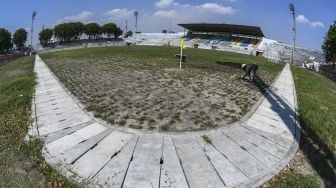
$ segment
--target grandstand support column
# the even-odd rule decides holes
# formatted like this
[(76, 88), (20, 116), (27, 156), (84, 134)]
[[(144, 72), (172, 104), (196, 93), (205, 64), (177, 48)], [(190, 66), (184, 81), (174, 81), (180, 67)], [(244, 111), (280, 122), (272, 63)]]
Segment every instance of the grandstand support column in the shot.
[(295, 13), (295, 9), (294, 4), (289, 4), (289, 8), (292, 14), (293, 24), (293, 29), (292, 27), (293, 33), (293, 41), (292, 52), (291, 63), (294, 64), (294, 56), (295, 52), (296, 38), (296, 26)]

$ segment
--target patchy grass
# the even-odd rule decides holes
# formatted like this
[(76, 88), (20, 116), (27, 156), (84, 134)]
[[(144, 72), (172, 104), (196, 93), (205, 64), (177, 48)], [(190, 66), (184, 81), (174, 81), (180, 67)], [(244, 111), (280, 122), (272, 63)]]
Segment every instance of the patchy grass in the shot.
[[(336, 187), (336, 130), (336, 105), (335, 101), (336, 91), (336, 83), (319, 74), (296, 67), (293, 66), (292, 69), (296, 86), (299, 107), (300, 121), (302, 128), (302, 133), (300, 147), (300, 152), (302, 152), (305, 157), (306, 162), (312, 167), (312, 172), (308, 172), (308, 174), (292, 173), (283, 173), (275, 178), (279, 180), (273, 183), (272, 187), (278, 187), (282, 185), (293, 185), (293, 187), (317, 187), (321, 186), (328, 187)], [(317, 185), (315, 181), (320, 178), (320, 182), (324, 185)]]
[(271, 84), (283, 65), (271, 63), (262, 58), (223, 52), (195, 49), (186, 49), (185, 53), (188, 57), (188, 62), (183, 64), (183, 69), (179, 71), (179, 63), (175, 56), (180, 50), (174, 47), (155, 47), (137, 46), (129, 49), (124, 47), (91, 48), (43, 54), (42, 57), (50, 68), (73, 94), (91, 111), (98, 117), (110, 123), (116, 123), (121, 126), (142, 129), (169, 131), (202, 130), (227, 125), (242, 117), (262, 95), (255, 85), (240, 79), (244, 72), (240, 68), (240, 63), (256, 63), (260, 65), (259, 77), (267, 84)]
[(48, 166), (44, 161), (41, 155), (41, 149), (43, 144), (38, 140), (33, 140), (27, 143), (23, 140), (26, 134), (31, 121), (31, 103), (35, 82), (35, 76), (33, 72), (34, 57), (23, 57), (0, 66), (0, 187), (74, 187), (74, 185), (65, 180)]
[(296, 174), (288, 172), (284, 172), (279, 174), (277, 179), (273, 179), (272, 186), (272, 187), (277, 188), (295, 187), (296, 188), (316, 188), (320, 187), (317, 179), (318, 178), (313, 175), (304, 175)]
[(206, 135), (202, 135), (203, 140), (208, 144), (212, 144), (212, 142), (210, 138)]

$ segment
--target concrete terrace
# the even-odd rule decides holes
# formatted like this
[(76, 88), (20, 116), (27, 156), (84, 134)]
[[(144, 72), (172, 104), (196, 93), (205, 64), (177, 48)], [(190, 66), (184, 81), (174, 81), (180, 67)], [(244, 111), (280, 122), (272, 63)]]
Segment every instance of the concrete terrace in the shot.
[[(125, 129), (111, 125), (107, 125), (95, 119), (83, 109), (82, 105), (71, 95), (55, 77), (40, 58), (36, 55), (35, 68), (37, 82), (33, 104), (33, 112), (34, 122), (29, 131), (29, 136), (38, 137), (44, 140), (43, 153), (46, 161), (65, 176), (84, 185), (94, 187), (100, 185), (107, 187), (193, 187), (254, 187), (264, 183), (284, 168), (297, 151), (300, 138), (300, 129), (297, 121), (295, 88), (289, 65), (286, 65), (275, 82), (274, 86), (256, 105), (247, 117), (232, 125), (208, 131), (173, 133), (157, 133)], [(207, 144), (201, 136), (206, 135), (212, 141)]]

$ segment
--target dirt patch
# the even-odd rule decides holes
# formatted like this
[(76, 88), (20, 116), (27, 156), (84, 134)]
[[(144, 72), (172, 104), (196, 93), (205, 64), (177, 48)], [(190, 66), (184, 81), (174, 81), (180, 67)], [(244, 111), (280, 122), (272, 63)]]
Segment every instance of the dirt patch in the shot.
[(10, 77), (14, 77), (19, 76), (25, 73), (25, 71), (20, 69), (14, 69), (16, 70), (12, 70), (5, 72), (5, 76)]
[(110, 123), (121, 126), (142, 129), (169, 131), (198, 130), (213, 128), (226, 125), (236, 121), (244, 115), (261, 96), (260, 91), (253, 84), (240, 79), (243, 72), (239, 69), (226, 66), (196, 66), (184, 64), (189, 67), (179, 70), (177, 64), (164, 59), (157, 58), (147, 59), (117, 58), (101, 58), (72, 59), (56, 58), (47, 59), (46, 62), (51, 69), (65, 85), (86, 107), (88, 111), (94, 112), (95, 116), (103, 119)]

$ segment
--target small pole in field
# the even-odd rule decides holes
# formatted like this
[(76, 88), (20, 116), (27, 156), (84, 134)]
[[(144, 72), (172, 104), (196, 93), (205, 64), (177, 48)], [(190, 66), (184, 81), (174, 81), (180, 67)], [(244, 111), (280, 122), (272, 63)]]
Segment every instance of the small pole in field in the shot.
[(181, 42), (181, 46), (180, 59), (180, 71), (182, 68), (182, 63), (183, 49), (187, 48), (185, 46), (184, 38), (183, 40), (182, 38)]
[(180, 71), (182, 67), (182, 52), (183, 54), (182, 50), (183, 51), (181, 46), (181, 48), (180, 52), (181, 50), (180, 55)]

